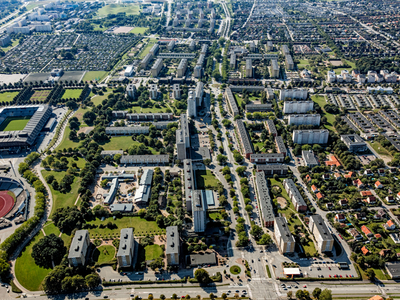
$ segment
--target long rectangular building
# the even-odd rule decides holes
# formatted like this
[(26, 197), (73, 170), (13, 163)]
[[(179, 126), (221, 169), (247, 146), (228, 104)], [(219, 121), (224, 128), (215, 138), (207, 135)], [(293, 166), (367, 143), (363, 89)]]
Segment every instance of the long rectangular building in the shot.
[(147, 204), (149, 201), (151, 194), (151, 188), (153, 175), (154, 171), (151, 169), (146, 169), (143, 173), (140, 179), (139, 186), (135, 193), (134, 200), (135, 203), (140, 204)]
[(253, 153), (254, 153), (253, 145), (250, 138), (247, 130), (242, 120), (237, 120), (236, 122), (238, 135), (241, 143), (244, 156), (248, 159), (250, 159), (250, 155)]
[(283, 185), (288, 195), (292, 201), (295, 208), (297, 212), (303, 212), (307, 211), (307, 205), (292, 179), (288, 178), (283, 180)]
[(236, 115), (239, 115), (239, 109), (235, 98), (230, 88), (229, 87), (225, 89), (225, 97), (232, 114), (235, 118)]
[(281, 153), (265, 153), (261, 154), (251, 154), (250, 157), (250, 162), (258, 164), (257, 163), (263, 164), (264, 163), (284, 163), (285, 155)]
[(123, 135), (142, 134), (148, 134), (149, 132), (149, 127), (147, 126), (125, 126), (123, 127), (106, 127), (105, 132), (106, 134), (115, 135)]
[(133, 266), (134, 253), (135, 249), (135, 242), (133, 234), (133, 228), (124, 228), (122, 229), (121, 229), (119, 246), (117, 254), (117, 259), (119, 267), (129, 267)]
[(319, 114), (303, 114), (299, 115), (289, 115), (288, 121), (288, 125), (310, 125), (319, 126), (321, 117)]
[(193, 195), (192, 206), (193, 223), (194, 227), (194, 232), (204, 232), (206, 228), (207, 220), (207, 204), (205, 192), (204, 190), (194, 190), (192, 194)]
[(289, 155), (287, 153), (287, 149), (281, 136), (276, 136), (275, 139), (275, 143), (277, 148), (277, 152), (285, 155), (285, 156)]
[(180, 247), (180, 240), (178, 226), (168, 226), (166, 229), (167, 240), (166, 245), (166, 252), (167, 264), (170, 265), (179, 265)]
[(310, 230), (313, 234), (317, 242), (318, 250), (321, 252), (332, 252), (333, 247), (334, 243), (334, 239), (322, 217), (319, 215), (314, 215), (310, 217), (309, 222), (309, 228)]
[(258, 200), (260, 207), (261, 214), (263, 222), (264, 227), (270, 227), (274, 226), (274, 216), (273, 205), (272, 200), (270, 196), (267, 182), (266, 177), (264, 172), (256, 172), (256, 183)]
[(277, 217), (276, 219), (275, 217), (274, 228), (274, 232), (276, 241), (279, 249), (281, 253), (293, 253), (295, 250), (295, 240), (289, 229), (288, 224), (285, 218), (283, 217)]
[(256, 168), (257, 170), (257, 172), (263, 171), (264, 172), (266, 176), (281, 175), (286, 175), (288, 171), (288, 166), (283, 164), (257, 164)]
[(90, 239), (88, 230), (78, 230), (75, 234), (71, 243), (70, 250), (69, 248), (68, 261), (70, 266), (75, 266), (73, 267), (81, 266), (85, 266), (86, 262), (86, 256), (90, 243)]
[(268, 120), (265, 122), (265, 126), (269, 133), (270, 134), (274, 136), (275, 138), (277, 135), (277, 130), (275, 125), (273, 121), (274, 120)]
[(169, 155), (167, 154), (163, 154), (159, 155), (122, 155), (121, 160), (120, 159), (121, 164), (144, 164), (142, 163), (151, 164), (165, 164), (169, 163)]
[(171, 120), (175, 119), (173, 113), (129, 113), (126, 111), (112, 111), (112, 117), (114, 118), (123, 119), (127, 119), (131, 121), (144, 121), (163, 120)]
[(159, 73), (163, 67), (163, 63), (162, 58), (161, 60), (160, 58), (156, 60), (151, 69), (151, 74), (153, 77), (157, 77)]
[(299, 144), (327, 144), (329, 136), (329, 131), (325, 129), (318, 129), (316, 130), (294, 130), (293, 133), (293, 142)]
[(260, 112), (269, 111), (273, 111), (273, 109), (272, 104), (248, 104), (245, 106), (245, 110), (248, 112)]
[(192, 160), (190, 159), (186, 159), (183, 161), (184, 165), (184, 172), (183, 176), (185, 191), (186, 207), (187, 211), (191, 212), (192, 210), (192, 192), (194, 189), (194, 174)]
[(313, 110), (313, 106), (314, 102), (312, 101), (285, 101), (284, 104), (283, 112), (286, 114), (291, 114), (306, 113)]
[[(284, 89), (280, 90), (280, 97), (279, 97), (281, 101), (286, 99), (287, 98), (295, 99), (306, 100), (308, 96), (308, 91), (305, 89)], [(285, 105), (284, 107), (284, 113), (296, 113), (295, 111), (293, 112), (286, 112), (285, 109)], [(302, 113), (303, 112), (296, 112), (298, 113)], [(303, 113), (306, 112), (308, 111), (304, 111)], [(311, 102), (313, 101), (309, 101), (307, 102)]]

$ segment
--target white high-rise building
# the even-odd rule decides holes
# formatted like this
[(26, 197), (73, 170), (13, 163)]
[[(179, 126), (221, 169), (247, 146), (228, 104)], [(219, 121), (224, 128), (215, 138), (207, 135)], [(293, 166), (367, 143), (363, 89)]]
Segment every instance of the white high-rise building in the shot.
[(295, 99), (306, 100), (308, 96), (308, 91), (305, 89), (284, 89), (280, 91), (280, 100), (284, 100), (287, 98)]
[(314, 125), (319, 126), (321, 117), (319, 114), (303, 114), (299, 115), (289, 115), (288, 121), (288, 125)]
[(299, 144), (326, 144), (328, 141), (329, 135), (329, 131), (325, 129), (320, 129), (316, 130), (294, 130), (293, 133), (293, 142)]
[(312, 101), (285, 101), (284, 104), (283, 112), (286, 114), (305, 113), (306, 113), (313, 110), (313, 106), (314, 102)]

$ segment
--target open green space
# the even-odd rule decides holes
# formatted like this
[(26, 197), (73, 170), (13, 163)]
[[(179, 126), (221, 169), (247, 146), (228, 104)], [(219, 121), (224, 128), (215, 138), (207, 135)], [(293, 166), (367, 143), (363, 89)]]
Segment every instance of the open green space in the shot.
[(95, 249), (93, 253), (93, 261), (100, 264), (110, 262), (115, 256), (115, 247), (111, 245), (104, 245)]
[(375, 151), (381, 156), (387, 156), (385, 157), (391, 158), (392, 157), (390, 153), (378, 142), (371, 142), (370, 144)]
[(43, 229), (46, 235), (47, 236), (53, 233), (54, 234), (57, 236), (59, 236), (60, 232), (59, 228), (55, 226), (55, 224), (51, 222), (49, 223), (43, 227)]
[(318, 103), (318, 105), (322, 108), (323, 114), (321, 114), (327, 118), (327, 122), (323, 125), (328, 129), (334, 131), (335, 131), (333, 125), (333, 124), (335, 120), (335, 115), (331, 114), (326, 112), (324, 108), (327, 103), (325, 97), (323, 96), (318, 95), (315, 95), (311, 96), (311, 98), (314, 102)]
[(96, 105), (102, 104), (102, 101), (108, 99), (108, 95), (112, 93), (112, 90), (105, 92), (104, 95), (91, 95), (91, 100), (94, 104), (94, 105), (98, 106)]
[(15, 275), (21, 285), (25, 288), (31, 291), (36, 291), (40, 290), (41, 283), (45, 277), (51, 270), (40, 267), (35, 264), (34, 260), (31, 255), (33, 246), (36, 243), (45, 236), (43, 234), (40, 230), (39, 232), (29, 243), (24, 249), (19, 256), (16, 261), (15, 266)]
[(107, 72), (105, 71), (87, 71), (84, 76), (82, 80), (83, 82), (90, 81), (101, 81), (107, 74)]
[(0, 131), (16, 131), (23, 130), (29, 121), (30, 119), (30, 117), (25, 117), (27, 118), (21, 117), (7, 117), (0, 125)]
[[(62, 193), (59, 191), (54, 190), (52, 186), (50, 185), (49, 185), (53, 198), (53, 203), (52, 210), (52, 214), (56, 209), (70, 206), (70, 207), (74, 206), (76, 200), (78, 196), (78, 191), (79, 187), (80, 179), (79, 177), (75, 177), (73, 182), (71, 186), (71, 191), (68, 193)], [(66, 174), (66, 172), (64, 171), (57, 172), (53, 171), (42, 170), (42, 174), (45, 179), (47, 175), (52, 174), (59, 183)]]
[(309, 63), (308, 59), (299, 59), (299, 64), (297, 64), (297, 66), (299, 70), (302, 69), (306, 68), (307, 65), (309, 65)]
[(210, 170), (196, 170), (195, 173), (197, 189), (203, 189), (207, 187), (209, 187), (216, 188), (219, 181), (215, 176)]
[(1, 93), (0, 94), (0, 103), (5, 102), (9, 102), (13, 100), (16, 95), (18, 95), (19, 92), (3, 92)]
[(163, 107), (157, 108), (153, 106), (153, 107), (145, 107), (136, 106), (132, 106), (132, 108), (131, 108), (134, 113), (136, 112), (139, 113), (156, 113), (165, 112), (167, 108), (165, 107)]
[(145, 255), (146, 261), (153, 260), (163, 255), (163, 251), (159, 245), (153, 244), (155, 245), (147, 245), (145, 248)]
[(61, 142), (57, 148), (55, 149), (57, 150), (64, 149), (64, 148), (68, 149), (69, 148), (74, 148), (78, 146), (79, 146), (79, 142), (75, 142), (70, 140), (69, 137), (70, 131), (71, 131), (69, 127), (67, 126), (64, 131), (64, 134)]
[(82, 92), (82, 89), (66, 89), (62, 97), (62, 99), (74, 98), (78, 99)]
[(146, 234), (158, 234), (164, 231), (157, 225), (155, 221), (148, 221), (139, 217), (125, 217), (119, 218), (115, 220), (111, 217), (102, 221), (98, 219), (86, 223), (93, 225), (107, 224), (109, 222), (113, 223), (119, 228), (108, 229), (110, 228), (94, 228), (88, 229), (92, 238), (99, 236), (103, 236), (111, 234), (119, 234), (122, 228), (134, 228), (134, 236), (140, 236)]
[(356, 68), (355, 63), (350, 61), (346, 60), (347, 64), (351, 67), (350, 68), (342, 67), (333, 69), (337, 75), (341, 73), (342, 70), (348, 70), (350, 72), (354, 69)]
[(141, 59), (145, 57), (149, 52), (150, 50), (153, 46), (157, 40), (155, 39), (150, 39), (146, 46), (144, 48), (139, 55), (140, 60)]
[[(131, 136), (113, 136), (115, 137), (111, 137), (110, 141), (109, 141), (105, 143), (99, 143), (104, 149), (105, 150), (121, 150), (119, 149), (125, 150), (129, 148), (132, 145), (141, 144), (137, 141), (133, 141)], [(160, 153), (153, 148), (149, 147), (147, 148), (150, 149), (152, 154), (157, 155), (155, 154), (159, 154)]]
[(219, 212), (210, 212), (208, 215), (210, 219), (215, 220), (221, 220), (223, 219), (221, 213)]
[(129, 33), (140, 34), (144, 34), (148, 29), (148, 27), (136, 27), (132, 29)]
[(140, 12), (140, 6), (136, 4), (108, 4), (110, 5), (106, 5), (97, 11), (97, 16), (102, 17), (104, 17), (110, 14), (113, 14), (124, 13), (127, 15), (138, 15)]
[(237, 275), (241, 273), (241, 268), (239, 266), (235, 265), (233, 266), (231, 266), (230, 269), (230, 273), (234, 275)]

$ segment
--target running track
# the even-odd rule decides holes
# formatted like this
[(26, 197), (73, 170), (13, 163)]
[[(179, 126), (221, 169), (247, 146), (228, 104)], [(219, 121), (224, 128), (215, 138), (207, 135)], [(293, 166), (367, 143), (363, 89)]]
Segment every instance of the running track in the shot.
[(14, 205), (14, 201), (13, 197), (7, 194), (7, 191), (1, 191), (0, 194), (0, 217), (3, 217), (8, 214), (13, 207)]

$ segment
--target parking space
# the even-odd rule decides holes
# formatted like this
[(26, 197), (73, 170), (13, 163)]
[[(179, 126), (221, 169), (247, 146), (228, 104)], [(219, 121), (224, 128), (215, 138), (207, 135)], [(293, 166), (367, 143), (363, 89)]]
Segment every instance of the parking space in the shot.
[(369, 155), (358, 155), (357, 157), (363, 165), (367, 165), (368, 164), (372, 161), (376, 159), (376, 158), (377, 157), (372, 154), (367, 154)]

